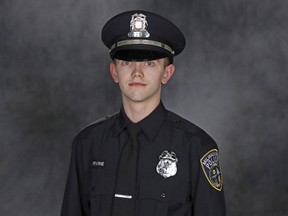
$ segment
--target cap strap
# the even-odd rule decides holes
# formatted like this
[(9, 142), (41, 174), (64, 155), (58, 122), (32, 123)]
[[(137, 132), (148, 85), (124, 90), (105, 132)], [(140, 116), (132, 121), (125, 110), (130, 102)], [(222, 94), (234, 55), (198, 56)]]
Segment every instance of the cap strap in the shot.
[(174, 55), (175, 52), (173, 51), (171, 47), (166, 44), (156, 41), (152, 40), (138, 39), (131, 39), (129, 40), (125, 40), (119, 41), (113, 44), (110, 49), (109, 52), (111, 52), (114, 48), (123, 46), (128, 45), (149, 45), (158, 47), (163, 48), (168, 51), (172, 54)]

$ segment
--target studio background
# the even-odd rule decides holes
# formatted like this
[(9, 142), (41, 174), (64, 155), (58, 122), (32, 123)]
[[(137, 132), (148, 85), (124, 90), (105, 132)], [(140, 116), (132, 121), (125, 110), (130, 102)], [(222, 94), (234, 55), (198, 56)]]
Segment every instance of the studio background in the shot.
[(284, 0), (176, 0), (172, 1), (148, 0), (143, 1), (113, 0), (24, 0), (0, 0), (0, 180), (0, 214), (7, 216), (50, 216), (59, 215), (69, 163), (72, 138), (85, 126), (95, 120), (119, 110), (121, 103), (118, 87), (113, 82), (109, 74), (109, 65), (110, 61), (106, 47), (102, 44), (100, 36), (101, 28), (108, 19), (120, 12), (132, 9), (143, 9), (158, 13), (172, 20), (182, 29), (187, 41), (185, 51), (175, 58), (176, 72), (170, 82), (163, 90), (163, 101), (167, 108), (181, 115), (206, 130), (219, 143), (228, 215), (233, 216), (283, 216), (288, 214), (287, 130), (288, 86), (287, 58), (288, 54), (288, 2)]

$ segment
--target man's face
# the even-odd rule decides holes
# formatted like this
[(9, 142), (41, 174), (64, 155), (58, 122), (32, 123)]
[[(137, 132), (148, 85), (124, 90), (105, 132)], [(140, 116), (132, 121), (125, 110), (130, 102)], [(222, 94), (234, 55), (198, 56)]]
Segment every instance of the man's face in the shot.
[(139, 62), (118, 60), (116, 59), (110, 66), (110, 70), (113, 80), (118, 83), (122, 93), (123, 102), (155, 102), (160, 101), (161, 89), (162, 84), (165, 84), (169, 81), (175, 69), (173, 64), (167, 65), (166, 59), (161, 59), (149, 61), (143, 61)]

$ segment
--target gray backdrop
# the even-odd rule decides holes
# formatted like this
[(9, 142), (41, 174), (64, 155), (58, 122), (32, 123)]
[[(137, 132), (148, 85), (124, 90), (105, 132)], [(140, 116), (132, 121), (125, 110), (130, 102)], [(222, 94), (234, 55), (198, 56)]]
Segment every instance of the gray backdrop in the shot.
[(173, 20), (183, 31), (187, 39), (187, 46), (184, 52), (175, 59), (177, 70), (170, 83), (164, 87), (163, 100), (167, 107), (205, 129), (217, 142), (220, 149), (228, 212), (230, 216), (256, 215), (283, 216), (288, 214), (287, 130), (288, 88), (287, 60), (288, 52), (288, 5), (286, 0), (186, 0), (161, 1), (157, 0), (134, 1), (122, 0), (0, 0), (0, 7), (0, 212), (3, 216), (46, 216), (59, 215), (70, 156), (72, 138), (81, 129), (94, 120), (119, 109), (121, 102), (117, 86), (112, 81), (109, 74), (109, 59), (107, 50), (101, 42), (100, 33), (103, 24), (112, 16), (125, 10), (138, 8), (157, 12)]

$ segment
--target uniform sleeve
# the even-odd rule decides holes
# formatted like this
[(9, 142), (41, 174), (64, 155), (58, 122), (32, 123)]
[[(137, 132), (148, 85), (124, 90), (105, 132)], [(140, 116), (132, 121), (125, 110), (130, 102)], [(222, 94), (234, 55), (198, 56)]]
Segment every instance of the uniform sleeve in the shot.
[(193, 216), (226, 216), (226, 210), (223, 185), (222, 174), (220, 166), (219, 153), (217, 145), (213, 139), (204, 132), (198, 140), (198, 148), (193, 157), (192, 166), (192, 187)]
[(79, 143), (78, 143), (75, 138), (73, 142), (72, 152), (69, 171), (68, 174), (64, 195), (61, 212), (61, 216), (87, 216), (88, 214), (87, 202), (85, 194), (85, 188), (84, 179), (81, 156), (81, 147)]

